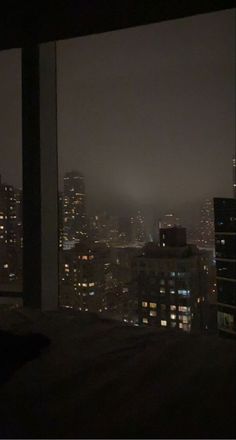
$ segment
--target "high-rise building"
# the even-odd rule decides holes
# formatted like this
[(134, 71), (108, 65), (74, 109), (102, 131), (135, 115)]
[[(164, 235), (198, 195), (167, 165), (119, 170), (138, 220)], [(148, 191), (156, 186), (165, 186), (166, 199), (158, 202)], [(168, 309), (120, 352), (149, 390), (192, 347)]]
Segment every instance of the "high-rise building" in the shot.
[(63, 213), (64, 235), (64, 240), (79, 242), (86, 240), (88, 237), (88, 224), (86, 212), (86, 202), (85, 187), (84, 176), (76, 171), (72, 171), (65, 174), (64, 179), (64, 194)]
[(186, 229), (182, 227), (175, 227), (171, 228), (167, 227), (168, 228), (164, 228), (160, 229), (160, 247), (179, 247), (186, 246)]
[(132, 225), (130, 217), (120, 217), (119, 220), (118, 226), (119, 238), (120, 242), (126, 244), (131, 243), (132, 239)]
[(62, 248), (63, 246), (64, 227), (64, 221), (63, 210), (63, 206), (64, 202), (63, 193), (59, 192), (58, 199), (58, 216), (59, 232), (58, 230), (59, 238), (58, 236), (59, 242), (59, 248)]
[(105, 306), (106, 284), (106, 275), (110, 264), (109, 261), (109, 249), (105, 244), (98, 243), (80, 242), (82, 243), (77, 243), (73, 249), (63, 252), (61, 262), (62, 267), (61, 268), (61, 304), (66, 306), (67, 294), (66, 286), (71, 286), (73, 290), (70, 291), (74, 299), (68, 304), (78, 307), (80, 311), (101, 312)]
[(0, 178), (0, 276), (1, 282), (6, 283), (21, 279), (22, 267), (22, 256), (23, 238), (22, 215), (22, 191), (16, 189), (11, 185), (2, 183)]
[(114, 216), (110, 215), (106, 212), (101, 212), (100, 214), (94, 215), (90, 217), (90, 238), (95, 242), (101, 242), (105, 243), (110, 244), (118, 243), (119, 239), (118, 234), (119, 236), (118, 225), (118, 218)]
[(230, 335), (236, 338), (236, 198), (215, 198), (214, 201), (215, 227), (215, 240), (216, 262), (216, 273), (218, 312), (218, 329), (221, 335)]
[(159, 229), (164, 228), (171, 228), (175, 227), (180, 226), (180, 219), (177, 217), (172, 213), (166, 213), (159, 221)]
[(201, 210), (200, 224), (199, 231), (198, 246), (204, 248), (213, 248), (214, 246), (214, 215), (213, 200), (209, 199), (206, 199), (202, 205)]
[(236, 157), (233, 157), (233, 161), (232, 159), (233, 165), (233, 197), (236, 198)]
[[(143, 249), (141, 255), (136, 258), (134, 268), (138, 285), (138, 305), (139, 323), (142, 324), (173, 328), (177, 328), (185, 331), (189, 331), (194, 328), (202, 329), (204, 325), (202, 317), (202, 305), (206, 299), (208, 286), (207, 281), (207, 267), (205, 263), (205, 258), (195, 245), (186, 245), (186, 236), (180, 227), (180, 236), (178, 228), (173, 228), (171, 237), (168, 237), (167, 246), (160, 246), (155, 243), (148, 243)], [(167, 229), (161, 230), (162, 240), (165, 233)], [(176, 235), (175, 239), (172, 237)]]
[(142, 215), (140, 210), (138, 210), (136, 217), (132, 218), (131, 221), (131, 225), (134, 229), (135, 241), (142, 243), (144, 243), (146, 240), (145, 227), (144, 222), (144, 218)]

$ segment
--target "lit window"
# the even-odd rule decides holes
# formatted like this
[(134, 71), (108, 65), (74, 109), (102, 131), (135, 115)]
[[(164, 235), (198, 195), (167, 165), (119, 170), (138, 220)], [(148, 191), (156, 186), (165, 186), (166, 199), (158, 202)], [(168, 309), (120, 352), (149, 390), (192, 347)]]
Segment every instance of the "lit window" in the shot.
[(175, 277), (175, 272), (170, 272), (170, 276), (173, 277)]
[(176, 327), (176, 322), (172, 321), (171, 324), (172, 329), (173, 328)]
[(188, 296), (190, 296), (190, 290), (183, 289), (179, 289), (178, 292), (179, 295)]
[(183, 306), (179, 306), (178, 309), (178, 310), (182, 312), (187, 312), (185, 311), (190, 310), (190, 307)]
[(170, 309), (171, 311), (175, 311), (176, 309), (176, 305), (170, 305)]
[(88, 295), (92, 296), (96, 293), (93, 291), (92, 291), (88, 293), (90, 294)]
[(147, 318), (143, 318), (142, 321), (144, 324), (148, 324), (148, 319)]
[(221, 239), (220, 242), (222, 245), (225, 245), (225, 240), (223, 239)]
[(83, 288), (84, 287), (87, 287), (87, 283), (82, 283)]
[(179, 328), (183, 329), (181, 328), (183, 328), (183, 324), (181, 323), (179, 323)]
[(173, 294), (175, 294), (175, 290), (174, 289), (170, 289), (170, 293)]
[(176, 318), (176, 314), (170, 314), (170, 318), (173, 320), (177, 319)]
[(191, 322), (191, 317), (189, 316), (185, 316), (184, 314), (183, 319), (183, 323), (187, 323)]
[(144, 301), (142, 301), (142, 307), (147, 308), (148, 307), (148, 303)]
[(157, 312), (155, 310), (151, 310), (150, 312), (150, 316), (155, 317), (157, 316)]
[(161, 326), (167, 326), (167, 321), (165, 320), (161, 320)]
[(157, 308), (157, 304), (156, 303), (150, 302), (150, 308), (155, 309)]
[(163, 288), (160, 288), (160, 292), (161, 294), (165, 294), (165, 288), (161, 287)]
[(218, 312), (218, 316), (217, 321), (218, 319), (218, 325), (220, 328), (224, 328), (230, 330), (234, 330), (234, 318), (233, 314), (231, 314), (223, 312), (219, 311), (221, 312)]
[(4, 264), (3, 268), (4, 266), (4, 268), (8, 268), (8, 264)]
[(89, 287), (91, 287), (95, 285), (94, 281), (93, 283), (92, 281), (90, 284), (89, 282)]
[(86, 256), (82, 256), (82, 260), (88, 260), (88, 257)]

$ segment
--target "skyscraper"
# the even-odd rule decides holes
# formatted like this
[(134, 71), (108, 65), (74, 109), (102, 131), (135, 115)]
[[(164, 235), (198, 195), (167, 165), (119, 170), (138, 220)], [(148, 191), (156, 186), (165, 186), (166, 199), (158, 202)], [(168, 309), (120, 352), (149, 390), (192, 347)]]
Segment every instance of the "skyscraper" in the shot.
[(161, 247), (156, 243), (148, 243), (142, 250), (142, 254), (135, 258), (134, 270), (138, 288), (138, 311), (140, 324), (177, 328), (185, 331), (189, 331), (193, 328), (203, 328), (202, 313), (202, 305), (205, 301), (207, 294), (207, 282), (205, 260), (202, 252), (195, 245), (186, 245), (186, 230), (183, 228), (168, 228), (160, 230), (161, 240)]
[(215, 225), (215, 238), (216, 260), (216, 270), (218, 313), (218, 329), (221, 334), (236, 337), (236, 199), (230, 198), (215, 198), (214, 201)]
[(144, 224), (144, 219), (142, 215), (140, 209), (137, 213), (137, 216), (136, 216), (133, 221), (132, 219), (131, 222), (132, 225), (132, 221), (134, 222), (133, 225), (134, 225), (135, 235), (135, 240), (138, 242), (144, 243), (146, 239), (145, 229)]
[(65, 174), (64, 179), (64, 201), (63, 205), (64, 229), (64, 240), (68, 240), (72, 241), (79, 242), (86, 240), (88, 236), (88, 225), (86, 211), (86, 205), (85, 184), (83, 175), (76, 171), (72, 171)]
[(210, 248), (214, 247), (214, 217), (213, 200), (209, 199), (206, 199), (203, 203), (201, 209), (200, 225), (199, 230), (199, 234), (198, 243), (199, 247), (206, 248)]

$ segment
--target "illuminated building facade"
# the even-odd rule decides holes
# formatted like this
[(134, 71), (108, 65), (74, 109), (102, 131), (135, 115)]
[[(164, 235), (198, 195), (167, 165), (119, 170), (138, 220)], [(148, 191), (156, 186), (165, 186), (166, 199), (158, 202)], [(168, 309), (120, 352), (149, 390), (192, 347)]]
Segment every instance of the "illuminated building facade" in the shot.
[[(182, 245), (180, 241), (177, 237), (174, 242), (179, 245), (166, 246), (162, 247), (154, 243), (149, 243), (143, 248), (142, 255), (136, 258), (134, 266), (138, 282), (138, 312), (140, 325), (151, 325), (169, 328), (177, 328), (188, 332), (194, 328), (202, 328), (204, 324), (202, 320), (202, 304), (205, 302), (207, 294), (207, 267), (204, 263), (201, 253), (195, 245), (187, 245), (183, 239)], [(173, 234), (177, 233), (176, 228), (174, 228)]]
[(118, 221), (117, 217), (109, 215), (107, 212), (102, 212), (97, 215), (91, 216), (90, 221), (90, 235), (91, 239), (95, 242), (101, 242), (109, 244), (115, 244), (119, 241), (118, 232)]
[[(74, 299), (70, 300), (70, 305), (76, 306), (80, 311), (98, 312), (102, 312), (105, 307), (106, 279), (110, 267), (109, 258), (109, 250), (105, 244), (89, 244), (84, 242), (75, 245), (73, 249), (63, 252), (61, 275), (61, 284), (64, 286), (71, 286), (70, 295)], [(67, 305), (62, 297), (61, 302), (62, 304)]]
[(0, 178), (0, 276), (1, 282), (6, 283), (14, 281), (21, 276), (22, 270), (22, 257), (23, 237), (22, 214), (22, 191), (14, 188), (13, 186), (2, 183)]
[(146, 240), (145, 227), (144, 223), (144, 219), (142, 215), (140, 209), (137, 213), (136, 218), (135, 216), (133, 220), (132, 218), (132, 224), (134, 229), (135, 241), (142, 243), (144, 243)]
[(67, 172), (64, 177), (64, 194), (63, 213), (64, 235), (64, 240), (74, 241), (78, 242), (86, 240), (88, 237), (88, 225), (86, 211), (86, 202), (85, 187), (84, 176), (77, 172)]
[(206, 248), (213, 248), (214, 246), (214, 213), (213, 200), (209, 199), (206, 199), (203, 204), (201, 209), (200, 218), (199, 236), (198, 243), (199, 247)]
[(216, 262), (216, 271), (218, 311), (218, 329), (220, 334), (236, 337), (236, 198), (215, 198), (214, 201), (215, 225), (215, 240)]

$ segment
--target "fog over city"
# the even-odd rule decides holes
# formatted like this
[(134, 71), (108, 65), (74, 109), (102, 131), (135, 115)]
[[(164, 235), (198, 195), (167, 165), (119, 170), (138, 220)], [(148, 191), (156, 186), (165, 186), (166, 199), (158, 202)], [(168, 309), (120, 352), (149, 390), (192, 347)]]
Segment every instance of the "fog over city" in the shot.
[[(234, 10), (227, 10), (203, 15), (58, 42), (57, 47), (58, 61), (58, 119), (59, 185), (62, 190), (63, 173), (75, 169), (84, 174), (85, 178), (88, 209), (92, 211), (107, 209), (116, 214), (129, 214), (140, 207), (149, 217), (171, 210), (183, 216), (191, 211), (192, 218), (204, 197), (231, 196), (232, 188), (232, 158), (235, 146), (235, 53)], [(21, 146), (19, 141), (21, 132), (20, 61), (19, 49), (1, 53), (0, 64), (0, 122), (2, 153), (0, 172), (4, 180), (15, 185), (21, 186)]]

